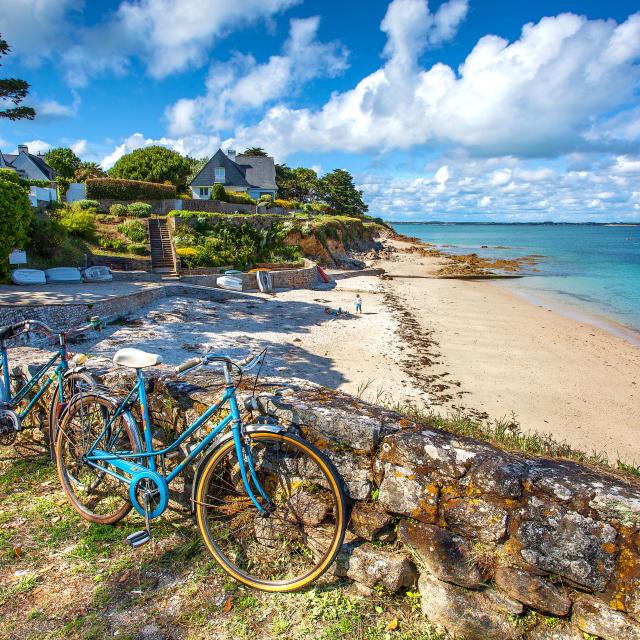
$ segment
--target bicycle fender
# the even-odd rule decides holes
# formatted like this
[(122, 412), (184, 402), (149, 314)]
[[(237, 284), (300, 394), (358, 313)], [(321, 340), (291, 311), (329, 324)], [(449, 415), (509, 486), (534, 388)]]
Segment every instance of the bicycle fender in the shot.
[[(205, 464), (215, 451), (228, 441), (233, 438), (233, 432), (229, 431), (215, 439), (213, 443), (209, 446), (199, 460), (194, 473), (191, 491), (190, 508), (193, 514), (195, 511), (195, 492), (203, 469)], [(277, 425), (252, 424), (244, 426), (247, 433), (259, 432), (282, 433), (288, 430), (285, 426)]]

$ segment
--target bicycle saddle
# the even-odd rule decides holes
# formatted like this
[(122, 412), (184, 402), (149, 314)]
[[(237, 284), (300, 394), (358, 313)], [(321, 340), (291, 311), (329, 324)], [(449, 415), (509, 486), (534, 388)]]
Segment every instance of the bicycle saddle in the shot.
[(160, 355), (147, 352), (133, 348), (124, 348), (117, 351), (113, 358), (113, 362), (117, 365), (131, 368), (138, 369), (154, 366), (162, 362), (162, 358)]

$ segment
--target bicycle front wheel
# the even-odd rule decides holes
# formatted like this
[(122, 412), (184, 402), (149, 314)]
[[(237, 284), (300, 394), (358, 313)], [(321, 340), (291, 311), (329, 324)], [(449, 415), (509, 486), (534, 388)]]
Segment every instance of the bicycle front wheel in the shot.
[(254, 588), (272, 592), (291, 591), (303, 588), (324, 573), (335, 558), (343, 542), (346, 527), (345, 498), (340, 477), (331, 462), (313, 445), (291, 433), (251, 432), (248, 447), (256, 476), (264, 494), (252, 483), (253, 491), (266, 513), (261, 514), (246, 493), (240, 474), (240, 469), (233, 439), (226, 442), (205, 461), (195, 492), (196, 518), (203, 538), (213, 556), (225, 571), (242, 583)]
[[(56, 459), (59, 477), (62, 487), (73, 507), (85, 520), (101, 524), (114, 524), (123, 518), (132, 508), (128, 491), (128, 485), (103, 470), (89, 464), (86, 459), (86, 454), (99, 437), (98, 449), (108, 453), (136, 453), (140, 450), (134, 421), (130, 414), (124, 412), (108, 425), (118, 406), (116, 401), (108, 397), (89, 393), (77, 396), (71, 403), (58, 428), (56, 442)], [(110, 464), (105, 460), (104, 467)]]

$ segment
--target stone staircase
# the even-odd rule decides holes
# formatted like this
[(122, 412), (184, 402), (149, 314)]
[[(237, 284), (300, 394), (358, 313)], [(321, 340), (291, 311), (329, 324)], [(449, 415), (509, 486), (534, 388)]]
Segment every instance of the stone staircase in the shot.
[(149, 236), (151, 252), (152, 271), (156, 273), (177, 277), (176, 267), (169, 227), (166, 218), (151, 218), (148, 220)]

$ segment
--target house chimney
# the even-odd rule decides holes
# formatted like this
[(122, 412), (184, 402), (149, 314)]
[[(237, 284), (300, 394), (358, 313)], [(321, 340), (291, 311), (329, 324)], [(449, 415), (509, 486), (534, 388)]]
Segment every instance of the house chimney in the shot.
[(229, 158), (231, 160), (235, 162), (236, 158), (236, 151), (232, 149), (228, 149), (227, 151), (227, 155)]
[(23, 151), (26, 155), (28, 152), (28, 146), (26, 145), (18, 145), (18, 154), (23, 153)]

